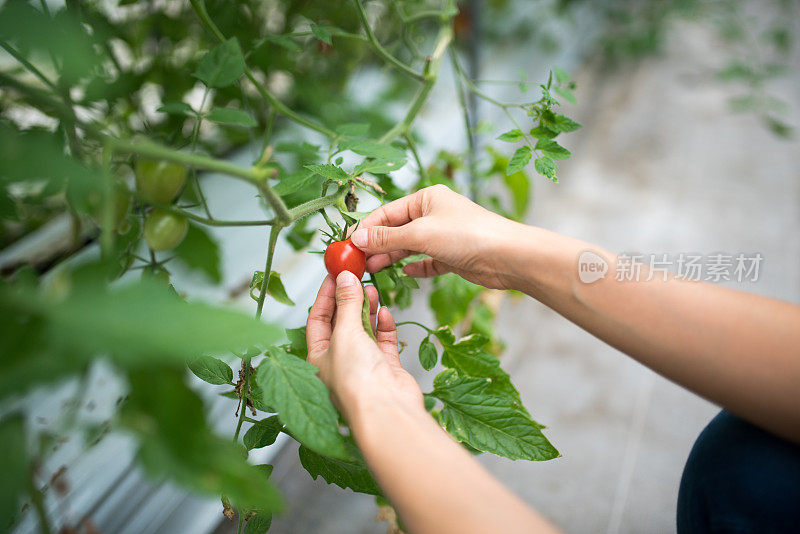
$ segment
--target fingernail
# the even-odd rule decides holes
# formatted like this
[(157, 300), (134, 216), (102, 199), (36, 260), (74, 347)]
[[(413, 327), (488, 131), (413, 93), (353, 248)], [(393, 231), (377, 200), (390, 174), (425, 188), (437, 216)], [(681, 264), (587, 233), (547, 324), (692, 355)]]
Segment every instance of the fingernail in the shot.
[(357, 282), (355, 275), (349, 271), (344, 270), (337, 277), (336, 282), (338, 287), (347, 287), (355, 285)]
[(352, 234), (351, 239), (352, 243), (359, 247), (363, 247), (367, 246), (368, 234), (366, 229), (358, 229)]

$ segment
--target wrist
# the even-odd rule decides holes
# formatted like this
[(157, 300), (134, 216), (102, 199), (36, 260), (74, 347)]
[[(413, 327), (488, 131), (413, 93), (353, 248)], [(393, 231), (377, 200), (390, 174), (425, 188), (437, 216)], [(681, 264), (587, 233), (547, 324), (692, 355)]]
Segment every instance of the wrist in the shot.
[(422, 400), (396, 394), (392, 389), (375, 387), (370, 391), (363, 390), (359, 393), (349, 396), (343, 411), (346, 418), (357, 440), (366, 439), (375, 432), (380, 432), (381, 425), (400, 419), (411, 421), (418, 423), (426, 419), (430, 419), (430, 415), (425, 410)]
[(502, 249), (498, 254), (505, 264), (502, 278), (506, 288), (520, 291), (540, 300), (547, 294), (571, 287), (577, 278), (577, 264), (579, 252), (591, 246), (587, 243), (537, 227), (513, 222), (502, 243)]

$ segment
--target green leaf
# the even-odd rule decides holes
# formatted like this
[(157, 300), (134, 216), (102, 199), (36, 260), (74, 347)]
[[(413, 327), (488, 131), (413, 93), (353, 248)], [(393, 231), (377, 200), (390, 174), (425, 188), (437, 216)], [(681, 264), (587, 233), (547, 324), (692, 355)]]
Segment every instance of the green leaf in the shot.
[(232, 371), (229, 365), (220, 359), (208, 356), (202, 356), (188, 364), (189, 369), (200, 379), (210, 384), (219, 385), (228, 384), (232, 383), (233, 377)]
[(283, 153), (283, 152), (295, 154), (299, 159), (300, 161), (313, 160), (319, 157), (320, 146), (303, 141), (302, 143), (283, 142), (279, 143), (275, 146), (275, 151)]
[(263, 420), (257, 422), (247, 431), (243, 437), (243, 442), (247, 450), (262, 448), (271, 445), (275, 442), (283, 427), (283, 425), (277, 415), (273, 415)]
[(321, 165), (315, 164), (313, 165), (305, 165), (304, 167), (312, 172), (331, 180), (338, 181), (348, 180), (350, 177), (344, 170), (337, 166), (330, 164), (325, 164)]
[(560, 132), (566, 133), (574, 131), (582, 127), (582, 125), (572, 120), (564, 115), (556, 115), (555, 120), (554, 127)]
[(193, 75), (209, 87), (220, 88), (229, 86), (245, 73), (246, 66), (237, 38), (231, 38), (226, 41), (214, 47), (201, 58)]
[[(279, 273), (272, 271), (267, 288), (267, 294), (271, 296), (277, 301), (290, 306), (295, 304), (288, 295), (282, 282)], [(253, 300), (259, 301), (259, 293), (264, 277), (264, 272), (260, 271), (255, 271), (250, 284), (250, 295)]]
[(277, 35), (266, 33), (263, 36), (264, 40), (273, 44), (275, 44), (291, 52), (301, 50), (301, 47), (291, 39), (285, 36), (281, 35)]
[(530, 135), (538, 139), (551, 139), (557, 136), (559, 132), (556, 132), (547, 127), (540, 124), (536, 127), (530, 130)]
[(556, 141), (549, 139), (539, 139), (536, 144), (535, 148), (542, 151), (546, 156), (548, 156), (553, 159), (565, 159), (569, 158), (571, 154), (570, 151), (560, 145)]
[(508, 374), (501, 369), (499, 360), (494, 356), (481, 350), (489, 341), (487, 337), (480, 334), (472, 334), (457, 341), (450, 327), (446, 326), (435, 330), (434, 334), (443, 346), (443, 352), (442, 363), (447, 367), (457, 370), (461, 376), (468, 376), (495, 379), (508, 379)]
[(197, 114), (190, 105), (184, 102), (170, 102), (162, 105), (156, 110), (159, 112), (175, 115), (194, 116)]
[(423, 368), (428, 371), (432, 369), (436, 364), (438, 360), (438, 355), (435, 346), (427, 336), (420, 344), (419, 349), (419, 361)]
[(246, 127), (252, 127), (257, 126), (257, 122), (253, 119), (251, 115), (241, 110), (230, 108), (213, 108), (206, 117), (209, 121), (227, 125), (234, 125)]
[(145, 280), (111, 290), (105, 287), (105, 274), (94, 266), (87, 266), (65, 278), (67, 294), (55, 299), (30, 287), (0, 283), (0, 351), (4, 356), (0, 361), (0, 397), (82, 370), (96, 356), (102, 355), (121, 368), (133, 369), (184, 368), (187, 360), (195, 359), (198, 355), (243, 350), (252, 346), (264, 347), (280, 339), (282, 331), (275, 327), (236, 312), (199, 303), (185, 303), (171, 294), (158, 282)]
[(370, 215), (371, 212), (353, 212), (341, 211), (340, 213), (353, 221), (359, 221)]
[(552, 158), (547, 156), (543, 156), (536, 159), (534, 163), (535, 168), (536, 172), (542, 175), (555, 182), (557, 182), (556, 172), (557, 168), (555, 163)]
[(522, 220), (526, 213), (529, 205), (530, 189), (530, 180), (525, 172), (522, 171), (503, 176), (505, 184), (508, 189), (512, 199), (514, 209), (513, 214), (515, 219)]
[(315, 481), (319, 475), (329, 484), (334, 484), (344, 489), (349, 488), (356, 492), (378, 496), (383, 494), (371, 474), (359, 451), (348, 439), (346, 445), (349, 455), (348, 459), (339, 459), (331, 458), (318, 454), (304, 446), (299, 448), (299, 457), (302, 465)]
[(437, 385), (432, 394), (444, 404), (439, 416), (448, 431), (458, 439), (465, 442), (476, 449), (513, 459), (539, 460), (549, 460), (559, 456), (558, 451), (551, 445), (538, 426), (519, 405), (519, 400), (510, 395), (489, 391), (490, 382), (483, 378), (459, 377)]
[(568, 82), (570, 78), (569, 74), (565, 71), (559, 67), (555, 66), (552, 69), (552, 71), (555, 76), (557, 83), (564, 84)]
[(498, 136), (497, 139), (502, 141), (509, 142), (517, 142), (523, 140), (523, 133), (518, 129), (513, 129)]
[(26, 439), (24, 419), (19, 415), (13, 415), (0, 422), (0, 463), (0, 473), (2, 473), (3, 480), (0, 486), (0, 527), (4, 530), (12, 524), (19, 510), (20, 497), (25, 492), (28, 481), (28, 468), (29, 462), (26, 449)]
[(43, 56), (51, 57), (57, 64), (56, 81), (64, 87), (71, 87), (92, 74), (102, 67), (103, 59), (94, 47), (106, 36), (97, 35), (98, 28), (92, 36), (88, 32), (88, 23), (83, 20), (83, 10), (63, 9), (53, 9), (49, 15), (36, 8), (29, 2), (19, 1), (7, 1), (0, 9), (0, 39), (13, 43), (16, 48), (35, 63)]
[(314, 36), (319, 40), (329, 45), (332, 45), (332, 38), (330, 32), (323, 26), (315, 24), (311, 24), (311, 31)]
[(274, 187), (274, 191), (279, 195), (284, 196), (309, 188), (318, 192), (322, 181), (319, 174), (305, 170), (281, 176), (279, 183)]
[(329, 391), (316, 375), (318, 369), (305, 361), (278, 348), (269, 348), (269, 357), (260, 364), (257, 374), (258, 385), (261, 389), (264, 401), (275, 408), (281, 419), (293, 437), (312, 450), (330, 457), (347, 458), (343, 439), (338, 429), (338, 414), (330, 400)]
[(90, 214), (98, 208), (103, 200), (103, 184), (107, 182), (107, 176), (96, 169), (87, 167), (81, 162), (65, 154), (63, 145), (59, 144), (58, 135), (40, 130), (28, 131), (20, 131), (0, 121), (0, 145), (3, 149), (3, 155), (0, 159), (0, 184), (23, 182), (30, 183), (39, 182), (43, 189), (41, 195), (46, 196), (63, 192), (66, 186), (67, 199), (72, 208), (82, 213)]
[(361, 139), (349, 139), (339, 143), (338, 151), (349, 150), (363, 156), (373, 158), (385, 160), (396, 161), (406, 160), (406, 156), (405, 151), (390, 145), (369, 140)]
[(463, 320), (472, 301), (481, 292), (481, 287), (465, 280), (452, 272), (435, 279), (434, 288), (429, 297), (429, 304), (434, 313), (438, 325), (454, 325)]
[(288, 352), (304, 359), (306, 359), (308, 350), (307, 347), (306, 326), (297, 328), (284, 330), (289, 341)]
[(527, 165), (531, 158), (531, 148), (527, 145), (523, 145), (516, 150), (513, 156), (512, 156), (506, 169), (506, 174), (509, 175), (520, 171)]
[(572, 91), (566, 88), (555, 86), (557, 87), (553, 87), (553, 92), (560, 96), (569, 102), (574, 105), (577, 104), (577, 99), (574, 95)]
[(344, 136), (349, 137), (364, 137), (369, 134), (370, 126), (368, 123), (347, 123), (336, 126), (336, 132)]
[(395, 160), (373, 159), (366, 159), (354, 168), (353, 173), (355, 175), (359, 175), (363, 173), (384, 174), (398, 170), (407, 164), (405, 159)]
[(175, 249), (176, 255), (191, 268), (200, 270), (210, 277), (210, 279), (217, 283), (221, 282), (222, 278), (222, 274), (220, 268), (221, 261), (219, 245), (216, 242), (205, 229), (195, 224), (190, 224), (185, 238)]
[(271, 526), (272, 514), (267, 512), (258, 512), (246, 522), (244, 529), (244, 534), (266, 534)]
[(207, 495), (225, 495), (238, 506), (267, 511), (277, 511), (283, 507), (280, 495), (261, 470), (246, 461), (242, 446), (215, 434), (206, 423), (201, 399), (184, 382), (182, 373), (175, 370), (158, 373), (149, 370), (129, 374), (130, 393), (120, 415), (120, 423), (139, 439), (140, 447), (138, 456), (148, 474), (159, 480), (166, 476), (196, 493)]

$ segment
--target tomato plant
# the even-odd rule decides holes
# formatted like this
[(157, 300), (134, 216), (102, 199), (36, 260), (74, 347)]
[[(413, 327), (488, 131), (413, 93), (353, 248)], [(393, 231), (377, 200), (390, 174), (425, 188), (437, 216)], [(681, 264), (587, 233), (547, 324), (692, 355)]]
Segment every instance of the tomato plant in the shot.
[[(284, 240), (294, 251), (325, 249), (324, 263), (332, 275), (346, 268), (362, 278), (365, 258), (344, 236), (361, 217), (357, 194), (386, 202), (435, 183), (469, 191), (476, 201), (519, 221), (528, 211), (534, 173), (556, 183), (559, 162), (571, 156), (562, 138), (581, 126), (568, 116), (576, 85), (566, 72), (554, 66), (537, 87), (523, 79), (509, 81), (520, 93), (506, 101), (464, 68), (465, 49), (480, 20), (460, 11), (454, 0), (422, 0), (325, 2), (200, 0), (152, 2), (35, 2), (8, 0), (0, 6), (0, 45), (9, 60), (0, 64), (0, 213), (3, 245), (20, 240), (57, 216), (69, 221), (68, 243), (47, 256), (4, 271), (0, 287), (0, 470), (4, 476), (0, 528), (35, 514), (43, 532), (72, 530), (68, 513), (55, 519), (41, 502), (55, 499), (45, 463), (68, 427), (86, 435), (86, 448), (109, 434), (123, 434), (136, 440), (139, 461), (157, 480), (169, 479), (197, 493), (219, 495), (226, 515), (249, 532), (264, 532), (282, 502), (267, 465), (250, 465), (243, 452), (271, 445), (281, 433), (300, 441), (300, 463), (312, 477), (382, 499), (382, 495), (306, 356), (304, 328), (261, 321), (264, 307), (295, 305), (273, 263), (277, 244)], [(428, 301), (435, 319), (418, 351), (423, 368), (437, 374), (426, 398), (432, 416), (469, 449), (516, 459), (546, 460), (559, 455), (527, 408), (498, 359), (504, 345), (492, 327), (496, 308), (484, 289), (450, 274), (435, 279)], [(253, 271), (249, 286), (255, 317), (195, 301), (169, 284), (172, 264), (196, 271), (216, 284), (223, 280), (219, 249), (226, 244), (208, 228), (233, 232), (242, 227), (262, 228), (267, 247), (263, 271)], [(124, 392), (107, 404), (119, 407), (101, 422), (89, 424), (71, 412), (60, 417), (58, 429), (44, 431), (24, 416), (26, 394), (70, 380), (88, 381), (104, 365), (124, 384)], [(464, 151), (449, 153), (415, 127), (442, 75), (452, 79), (464, 126)], [(208, 198), (207, 173), (245, 184), (261, 204), (263, 215), (251, 220), (221, 218)], [(233, 436), (219, 436), (210, 429), (200, 395), (185, 382), (187, 368), (232, 403), (226, 416), (236, 419)], [(409, 307), (419, 285), (395, 264), (369, 276), (385, 306)], [(365, 74), (380, 78), (383, 89), (373, 100), (354, 97), (352, 84)], [(474, 100), (500, 109), (504, 122), (497, 128), (476, 122)], [(242, 146), (257, 150), (246, 164), (232, 162), (226, 155)], [(99, 254), (73, 254), (84, 246)], [(395, 180), (402, 168), (411, 180)], [(478, 144), (478, 133), (494, 132)], [(80, 406), (81, 387), (71, 405)], [(454, 425), (457, 412), (468, 416)]]
[(364, 252), (359, 249), (352, 243), (350, 239), (333, 242), (327, 246), (324, 255), (324, 263), (328, 272), (334, 279), (343, 271), (351, 271), (359, 280), (363, 277), (366, 267), (366, 257)]

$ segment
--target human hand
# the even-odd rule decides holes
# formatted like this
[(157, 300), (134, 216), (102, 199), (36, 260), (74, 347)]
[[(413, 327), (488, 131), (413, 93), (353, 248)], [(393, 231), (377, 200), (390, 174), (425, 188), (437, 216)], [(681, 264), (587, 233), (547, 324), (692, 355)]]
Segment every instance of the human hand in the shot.
[(491, 288), (508, 289), (509, 266), (505, 259), (517, 244), (513, 236), (518, 235), (520, 225), (488, 210), (442, 185), (436, 185), (381, 206), (363, 219), (351, 238), (353, 243), (367, 254), (367, 271), (375, 272), (411, 254), (422, 253), (431, 257), (406, 265), (403, 269), (406, 274), (416, 277), (432, 277), (452, 271), (472, 282)]
[(307, 325), (308, 362), (320, 368), (319, 376), (331, 392), (334, 403), (338, 406), (347, 421), (351, 423), (361, 407), (379, 402), (390, 402), (414, 409), (423, 407), (423, 394), (414, 378), (401, 367), (399, 358), (396, 327), (390, 311), (385, 306), (378, 310), (378, 294), (373, 286), (365, 286), (370, 305), (370, 322), (377, 341), (371, 339), (365, 330), (362, 321), (363, 292), (361, 285), (354, 275), (348, 271), (342, 271), (335, 282), (331, 276), (326, 277), (310, 310)]

